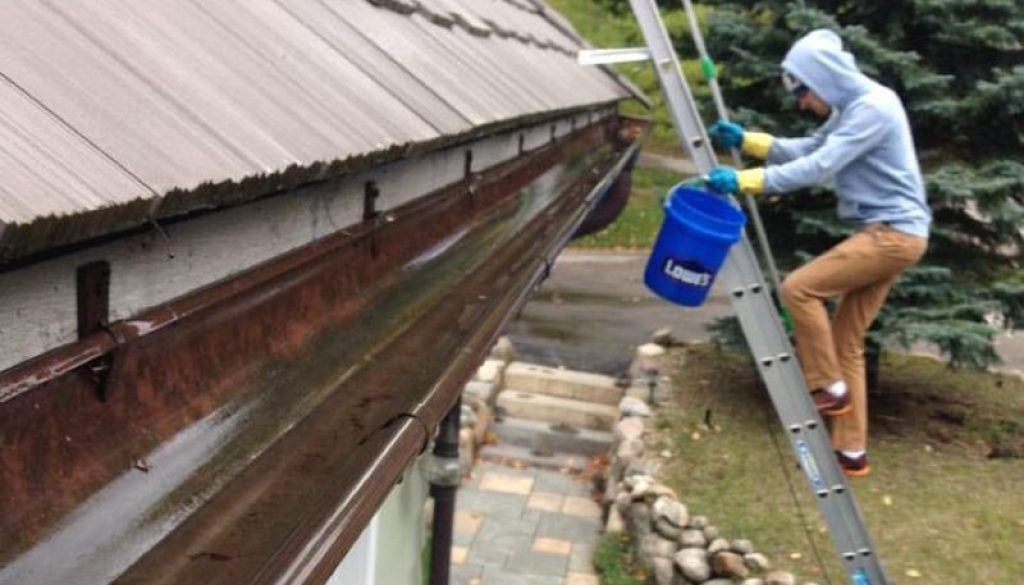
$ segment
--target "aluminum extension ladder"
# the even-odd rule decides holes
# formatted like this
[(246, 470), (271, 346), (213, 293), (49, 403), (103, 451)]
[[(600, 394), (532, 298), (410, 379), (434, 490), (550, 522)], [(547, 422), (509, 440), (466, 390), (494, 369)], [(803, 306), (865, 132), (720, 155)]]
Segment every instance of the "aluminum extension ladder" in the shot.
[[(797, 360), (760, 269), (749, 239), (745, 233), (740, 242), (732, 247), (719, 277), (726, 286), (747, 342), (753, 353), (760, 373), (828, 529), (852, 585), (889, 585), (854, 497), (832, 451), (826, 427), (814, 406)], [(705, 175), (717, 165), (717, 160), (692, 94), (681, 71), (678, 58), (654, 0), (630, 0), (634, 14), (643, 32), (647, 48), (581, 52), (580, 63), (598, 63), (651, 60), (657, 73), (672, 120), (683, 147), (688, 152), (701, 175)]]

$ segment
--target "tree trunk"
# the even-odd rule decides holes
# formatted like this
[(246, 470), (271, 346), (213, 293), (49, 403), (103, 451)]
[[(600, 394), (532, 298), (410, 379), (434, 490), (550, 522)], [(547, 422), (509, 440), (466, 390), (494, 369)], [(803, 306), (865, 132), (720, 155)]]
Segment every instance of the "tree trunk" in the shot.
[(882, 349), (878, 343), (868, 338), (865, 343), (865, 369), (867, 392), (870, 394), (877, 394), (880, 392), (879, 385), (879, 380), (880, 360)]

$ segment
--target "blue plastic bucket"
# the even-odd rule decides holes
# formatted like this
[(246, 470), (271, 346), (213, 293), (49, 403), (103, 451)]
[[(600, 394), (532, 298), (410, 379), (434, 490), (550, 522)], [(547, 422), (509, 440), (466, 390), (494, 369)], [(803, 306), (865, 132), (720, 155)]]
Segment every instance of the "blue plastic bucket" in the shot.
[(733, 206), (727, 198), (681, 184), (672, 188), (665, 203), (665, 217), (645, 271), (645, 285), (658, 295), (676, 304), (693, 307), (700, 306), (704, 301), (731, 246), (740, 239), (746, 218), (742, 211)]

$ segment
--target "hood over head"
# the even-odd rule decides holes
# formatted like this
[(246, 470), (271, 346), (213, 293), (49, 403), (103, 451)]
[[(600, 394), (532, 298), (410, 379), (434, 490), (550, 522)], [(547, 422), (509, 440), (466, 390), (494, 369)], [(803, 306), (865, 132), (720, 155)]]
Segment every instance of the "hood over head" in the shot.
[(795, 76), (832, 107), (842, 109), (855, 98), (868, 90), (870, 81), (857, 67), (854, 56), (843, 49), (841, 39), (835, 32), (825, 29), (817, 29), (798, 39), (791, 48), (782, 62), (782, 68)]

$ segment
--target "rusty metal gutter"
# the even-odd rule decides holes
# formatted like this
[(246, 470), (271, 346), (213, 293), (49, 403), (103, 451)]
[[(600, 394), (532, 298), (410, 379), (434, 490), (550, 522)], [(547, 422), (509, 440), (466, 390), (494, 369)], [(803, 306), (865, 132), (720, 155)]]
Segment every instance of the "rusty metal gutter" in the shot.
[[(549, 269), (554, 258), (636, 151), (635, 121), (618, 119), (585, 128), (546, 148), (362, 224), (353, 232), (336, 234), (223, 283), (158, 308), (0, 374), (0, 566), (0, 583), (54, 582), (189, 583), (324, 583), (410, 462), (421, 451), (502, 328)], [(108, 370), (88, 367), (107, 358)]]

